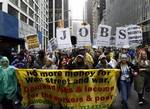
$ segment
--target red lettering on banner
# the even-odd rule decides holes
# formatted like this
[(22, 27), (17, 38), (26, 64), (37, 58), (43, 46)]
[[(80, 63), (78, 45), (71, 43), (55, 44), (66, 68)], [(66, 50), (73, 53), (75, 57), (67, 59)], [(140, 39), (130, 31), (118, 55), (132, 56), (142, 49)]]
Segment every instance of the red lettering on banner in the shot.
[(73, 91), (73, 89), (68, 87), (59, 87), (57, 90), (57, 92), (66, 93), (72, 93)]
[(109, 95), (111, 96), (96, 96), (95, 99), (96, 104), (98, 102), (102, 102), (110, 100), (112, 100), (113, 96), (114, 95)]
[(114, 86), (110, 87), (91, 87), (85, 86), (84, 89), (85, 92), (93, 92), (91, 91), (96, 92), (110, 92), (114, 90)]

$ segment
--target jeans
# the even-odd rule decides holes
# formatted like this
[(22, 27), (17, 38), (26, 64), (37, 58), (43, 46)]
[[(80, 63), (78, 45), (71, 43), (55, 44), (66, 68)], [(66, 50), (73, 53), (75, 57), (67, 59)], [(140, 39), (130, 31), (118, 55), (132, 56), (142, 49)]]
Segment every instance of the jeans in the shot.
[(128, 99), (131, 93), (131, 82), (129, 81), (124, 80), (120, 80), (120, 90), (123, 101), (124, 105), (124, 109), (128, 109)]

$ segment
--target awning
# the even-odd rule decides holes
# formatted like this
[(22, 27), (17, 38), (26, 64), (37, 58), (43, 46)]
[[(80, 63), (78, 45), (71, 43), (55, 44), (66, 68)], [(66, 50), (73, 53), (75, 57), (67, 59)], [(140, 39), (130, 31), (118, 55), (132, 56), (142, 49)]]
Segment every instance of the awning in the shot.
[(17, 38), (4, 36), (0, 36), (0, 41), (9, 41), (7, 42), (12, 41), (15, 43), (22, 44), (26, 43), (25, 42), (25, 40), (21, 38)]

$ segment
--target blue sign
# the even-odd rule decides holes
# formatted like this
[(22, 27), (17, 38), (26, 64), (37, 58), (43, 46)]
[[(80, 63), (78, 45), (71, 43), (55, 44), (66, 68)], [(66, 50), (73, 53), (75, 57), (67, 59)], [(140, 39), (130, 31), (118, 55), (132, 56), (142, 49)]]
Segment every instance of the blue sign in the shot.
[(2, 11), (0, 11), (0, 36), (14, 38), (18, 39), (19, 37), (19, 32), (18, 29), (19, 31), (18, 19), (14, 16), (12, 16)]

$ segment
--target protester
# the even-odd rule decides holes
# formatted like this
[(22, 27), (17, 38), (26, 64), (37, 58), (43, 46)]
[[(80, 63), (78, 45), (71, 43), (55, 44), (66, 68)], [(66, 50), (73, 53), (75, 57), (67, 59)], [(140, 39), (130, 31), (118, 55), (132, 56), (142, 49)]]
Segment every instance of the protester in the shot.
[(105, 53), (106, 59), (108, 63), (112, 68), (116, 68), (117, 64), (117, 62), (114, 58), (114, 56), (111, 56), (109, 52), (107, 52)]
[(1, 64), (0, 65), (1, 65), (0, 70), (0, 101), (2, 105), (3, 109), (14, 109), (19, 102), (17, 96), (17, 78), (15, 72), (16, 68), (15, 70), (15, 67), (9, 65), (9, 61), (7, 57), (2, 57), (2, 59), (0, 61)]
[(17, 57), (17, 53), (14, 48), (11, 49), (10, 60), (9, 58), (10, 62), (11, 64)]
[(71, 60), (71, 59), (68, 55), (66, 51), (62, 51), (64, 52), (60, 52), (60, 57), (58, 63), (58, 69), (68, 69), (68, 66)]
[(33, 55), (29, 55), (27, 58), (27, 68), (34, 68), (34, 64), (35, 58)]
[(95, 68), (98, 63), (99, 59), (99, 57), (102, 53), (102, 51), (98, 49), (95, 49), (94, 51), (94, 55), (93, 60), (94, 58), (94, 63), (93, 67)]
[(148, 60), (150, 60), (150, 54), (149, 56), (150, 52), (150, 46), (146, 45), (145, 46), (145, 52), (146, 50)]
[(139, 74), (135, 77), (134, 82), (135, 89), (138, 94), (139, 101), (139, 105), (142, 105), (144, 102), (144, 90), (145, 76), (146, 73), (149, 73), (150, 67), (150, 61), (148, 60), (146, 52), (144, 50), (140, 50), (138, 57), (138, 62)]
[(17, 56), (16, 59), (10, 64), (17, 68), (27, 68), (27, 61), (26, 56), (24, 51), (23, 50), (21, 51), (20, 52)]
[(38, 53), (38, 54), (34, 63), (34, 67), (39, 69), (43, 69), (41, 68), (45, 65), (46, 61), (47, 58), (46, 53), (44, 50), (40, 50)]
[(46, 63), (42, 68), (43, 69), (58, 69), (58, 68), (53, 61), (53, 59), (51, 58), (47, 58)]
[(79, 54), (83, 55), (84, 57), (85, 64), (89, 67), (88, 68), (92, 69), (94, 64), (94, 61), (92, 55), (88, 52), (91, 52), (86, 48), (84, 47), (82, 48), (83, 47), (79, 48), (78, 53)]
[(103, 68), (102, 69), (112, 68), (108, 63), (106, 59), (106, 56), (103, 54), (99, 56), (99, 61), (97, 65), (96, 66), (97, 69)]
[(84, 55), (85, 57), (85, 62), (88, 67), (88, 68), (92, 69), (94, 64), (94, 61), (92, 56), (89, 52), (91, 51), (88, 52), (88, 50), (86, 50)]
[(126, 54), (128, 58), (126, 59), (131, 62), (131, 57), (128, 52), (129, 51), (129, 47), (130, 46), (126, 45), (124, 47), (123, 45), (123, 49), (122, 47), (119, 53), (118, 62), (119, 62), (122, 54)]
[(122, 54), (120, 58), (121, 59), (117, 66), (117, 68), (121, 70), (120, 79), (119, 77), (118, 83), (119, 91), (121, 92), (121, 96), (123, 101), (123, 109), (129, 109), (128, 104), (128, 98), (129, 98), (131, 94), (130, 95), (131, 91), (131, 84), (133, 80), (132, 69), (136, 69), (135, 68), (132, 63), (131, 64), (128, 60), (127, 61), (128, 57), (126, 54)]
[(89, 67), (90, 66), (86, 65), (85, 61), (85, 57), (81, 54), (79, 54), (72, 63), (72, 69), (89, 69)]
[[(26, 68), (33, 69), (33, 68), (49, 70), (54, 69), (66, 69), (70, 70), (75, 69), (108, 69), (115, 68), (120, 69), (120, 76), (118, 80), (118, 88), (121, 94), (124, 109), (128, 109), (128, 99), (130, 95), (132, 81), (134, 80), (134, 86), (139, 98), (139, 104), (143, 104), (144, 100), (143, 97), (144, 93), (145, 81), (145, 73), (146, 75), (148, 71), (149, 73), (150, 66), (150, 62), (146, 53), (150, 53), (147, 46), (146, 51), (145, 53), (143, 46), (139, 46), (137, 50), (135, 49), (131, 49), (127, 46), (124, 46), (124, 47), (120, 49), (116, 48), (109, 48), (107, 47), (99, 49), (98, 47), (93, 47), (93, 51), (87, 48), (76, 48), (71, 51), (63, 50), (59, 50), (55, 52), (51, 53), (47, 53), (43, 50), (40, 50), (37, 55), (37, 53), (33, 54), (26, 51), (22, 51), (20, 52), (12, 63), (13, 67), (8, 65), (8, 60), (6, 57), (2, 57), (2, 60), (0, 64), (0, 87), (1, 85), (0, 92), (0, 99), (2, 102), (4, 109), (6, 109), (4, 105), (8, 100), (11, 108), (14, 103), (14, 101), (18, 100), (18, 96), (17, 93), (21, 90), (17, 90), (19, 85), (15, 79), (14, 82), (10, 83), (10, 81), (13, 81), (11, 77), (16, 78), (15, 73), (15, 67), (18, 68)], [(3, 90), (4, 87), (2, 87), (6, 81), (4, 82), (2, 81), (6, 80), (10, 79), (9, 80), (6, 85), (9, 84), (10, 89), (14, 91), (14, 95), (8, 95), (13, 92), (8, 93)], [(8, 77), (9, 73), (10, 72), (13, 76)], [(18, 86), (16, 91), (14, 87)], [(33, 105), (33, 108), (36, 108), (36, 105)], [(6, 66), (5, 59), (7, 60), (7, 64)], [(9, 96), (13, 96), (12, 98), (8, 98)], [(4, 72), (7, 72), (6, 75), (4, 75)], [(57, 106), (60, 107), (61, 105)]]

